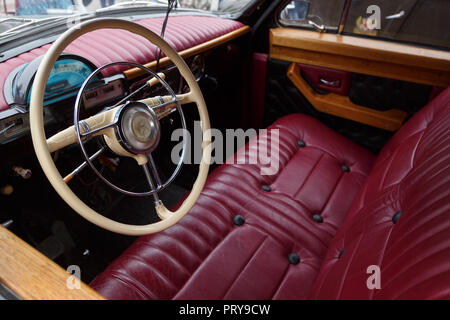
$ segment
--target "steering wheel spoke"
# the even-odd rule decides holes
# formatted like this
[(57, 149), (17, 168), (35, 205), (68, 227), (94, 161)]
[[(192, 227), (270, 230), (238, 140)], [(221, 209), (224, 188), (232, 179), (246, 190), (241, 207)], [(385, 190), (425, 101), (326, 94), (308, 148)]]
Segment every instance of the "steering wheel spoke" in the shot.
[[(86, 119), (82, 121), (83, 124), (80, 123), (79, 128), (80, 133), (83, 138), (90, 136), (96, 136), (102, 134), (106, 130), (111, 127), (115, 125), (115, 121), (114, 117), (115, 113), (115, 108), (98, 114)], [(76, 131), (74, 126), (70, 126), (47, 139), (47, 145), (50, 153), (59, 150), (72, 144), (77, 142), (77, 138)], [(85, 130), (85, 128), (89, 128), (89, 131)]]
[[(150, 153), (148, 156), (148, 162), (142, 166), (144, 170), (146, 178), (150, 187), (154, 192), (152, 195), (154, 199), (154, 204), (156, 212), (161, 220), (165, 220), (169, 218), (173, 213), (165, 207), (163, 203), (160, 199), (157, 191), (161, 186), (160, 179), (154, 162)], [(152, 175), (150, 171), (152, 171), (153, 175), (157, 181), (158, 186), (154, 183)]]
[[(94, 135), (98, 135), (104, 132), (104, 130), (114, 127), (117, 125), (117, 121), (115, 121), (111, 123), (98, 128), (94, 129), (89, 128), (87, 132), (86, 130), (85, 132), (80, 134), (82, 138), (90, 137), (90, 136)], [(84, 121), (81, 122), (83, 123), (80, 123), (81, 126), (83, 126)]]
[(162, 204), (162, 203), (157, 192), (157, 190), (160, 185), (156, 185), (153, 180), (150, 170), (148, 166), (148, 163), (142, 165), (147, 181), (151, 189), (153, 198), (154, 198), (155, 207), (156, 207)]
[[(88, 164), (87, 161), (85, 161), (81, 164), (70, 173), (63, 178), (63, 179), (65, 183), (69, 183), (73, 178), (85, 168), (89, 165)], [(92, 161), (99, 157), (105, 150), (105, 148), (103, 147), (100, 149), (90, 157), (89, 158), (90, 161)]]
[(195, 102), (190, 92), (184, 94), (177, 94), (175, 100), (172, 95), (163, 96), (159, 96), (143, 99), (139, 101), (144, 103), (153, 109), (153, 110), (157, 115), (159, 120), (163, 119), (177, 110), (177, 104), (182, 105), (190, 103)]
[(151, 153), (147, 154), (148, 160), (147, 166), (149, 166), (153, 175), (156, 180), (157, 186), (157, 188), (159, 188), (163, 185), (158, 172), (155, 162)]

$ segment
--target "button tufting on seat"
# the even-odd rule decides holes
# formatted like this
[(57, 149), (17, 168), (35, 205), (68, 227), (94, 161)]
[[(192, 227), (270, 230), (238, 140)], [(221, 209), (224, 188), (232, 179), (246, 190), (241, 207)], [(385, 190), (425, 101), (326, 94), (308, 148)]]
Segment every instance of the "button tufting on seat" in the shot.
[(345, 252), (347, 250), (344, 249), (340, 251), (338, 257), (339, 260)]
[[(107, 298), (176, 299), (306, 299), (320, 268), (325, 252), (337, 228), (341, 225), (352, 202), (357, 195), (372, 165), (374, 156), (325, 127), (317, 120), (299, 114), (282, 118), (270, 128), (279, 130), (280, 165), (278, 173), (269, 177), (262, 174), (261, 163), (243, 166), (239, 164), (240, 159), (249, 159), (251, 150), (259, 150), (249, 147), (243, 148), (236, 154), (237, 164), (224, 164), (210, 174), (202, 194), (193, 208), (176, 226), (156, 234), (142, 237), (91, 284)], [(306, 231), (308, 224), (315, 223), (311, 217), (318, 213), (327, 219), (326, 224), (316, 225), (315, 230)], [(339, 167), (343, 164), (352, 164), (352, 170), (359, 173), (352, 175), (343, 174)], [(288, 256), (295, 252), (302, 258), (298, 265), (291, 265)], [(243, 226), (235, 226), (232, 219), (237, 215), (243, 215), (246, 221)], [(296, 142), (303, 137), (308, 140), (306, 148), (300, 149)], [(262, 194), (262, 185), (269, 185), (273, 194)], [(334, 261), (342, 247), (334, 251)], [(302, 214), (309, 207), (309, 214)], [(302, 268), (306, 262), (310, 268)], [(241, 275), (237, 282), (235, 275)], [(314, 138), (313, 134), (321, 134)]]
[(392, 219), (393, 223), (396, 224), (396, 223), (403, 213), (403, 211), (401, 210), (397, 212), (396, 212)]
[(341, 167), (342, 171), (346, 172), (350, 172), (350, 168), (346, 165), (342, 165)]
[(233, 217), (233, 223), (237, 226), (242, 226), (245, 222), (245, 218), (241, 215), (237, 215)]
[[(155, 234), (141, 237), (92, 282), (91, 286), (107, 299), (232, 299), (385, 299), (449, 299), (449, 235), (445, 230), (449, 194), (448, 181), (450, 162), (448, 131), (450, 124), (450, 88), (436, 100), (421, 110), (404, 125), (387, 144), (376, 159), (370, 153), (326, 128), (318, 121), (300, 114), (287, 116), (277, 121), (270, 129), (280, 129), (281, 169), (274, 177), (263, 176), (259, 165), (248, 166), (225, 164), (211, 173), (203, 191), (194, 207), (176, 226)], [(366, 268), (378, 262), (384, 266), (382, 290), (368, 290), (366, 284), (368, 277)], [(391, 206), (403, 202), (402, 208), (408, 207), (408, 217), (402, 218), (402, 224), (393, 228), (387, 218), (397, 221), (400, 216)], [(327, 224), (308, 231), (307, 227), (315, 214), (319, 217), (327, 216)], [(279, 197), (261, 197), (257, 189), (268, 182)], [(236, 214), (244, 214), (250, 223), (236, 229), (230, 222)], [(299, 137), (307, 137), (310, 148), (299, 149), (295, 144)], [(239, 159), (249, 159), (252, 148), (244, 148), (235, 156)], [(344, 163), (351, 167), (352, 175), (339, 170)], [(301, 260), (293, 252), (303, 255), (302, 266), (289, 264)]]
[[(342, 226), (332, 240), (309, 298), (321, 300), (332, 299), (423, 300), (449, 299), (450, 242), (449, 233), (444, 231), (450, 220), (448, 209), (450, 192), (449, 183), (450, 155), (449, 151), (450, 141), (448, 133), (450, 126), (450, 87), (430, 103), (419, 111), (400, 128), (379, 153), (374, 165), (358, 196), (354, 200)], [(367, 290), (366, 282), (368, 277), (369, 269), (363, 270), (375, 263), (383, 269), (381, 276), (382, 290)], [(351, 165), (352, 172), (359, 174), (359, 161), (354, 161), (347, 157), (347, 153), (339, 153), (340, 165), (345, 164)], [(345, 247), (349, 251), (344, 259), (336, 263), (337, 253)], [(341, 174), (343, 180), (354, 174)]]
[(262, 190), (263, 190), (267, 192), (271, 192), (271, 190), (272, 190), (270, 186), (264, 185), (262, 186)]
[(301, 149), (302, 148), (306, 146), (306, 143), (304, 141), (300, 140), (298, 141), (298, 145)]
[(299, 264), (300, 262), (300, 257), (295, 253), (291, 253), (290, 255), (289, 253), (288, 259), (290, 264), (295, 265)]
[(314, 221), (318, 223), (322, 223), (323, 221), (323, 217), (319, 214), (314, 214), (313, 217), (312, 217)]

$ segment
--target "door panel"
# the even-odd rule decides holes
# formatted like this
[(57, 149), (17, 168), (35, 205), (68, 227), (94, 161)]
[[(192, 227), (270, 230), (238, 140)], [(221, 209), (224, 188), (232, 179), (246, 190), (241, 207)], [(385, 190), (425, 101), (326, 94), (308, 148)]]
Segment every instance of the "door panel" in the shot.
[(289, 62), (289, 70), (286, 70), (286, 76), (305, 101), (320, 114), (324, 113), (365, 125), (388, 131), (397, 131), (410, 115), (416, 112), (427, 103), (434, 86), (445, 87), (450, 86), (450, 53), (445, 51), (421, 48), (397, 43), (332, 34), (326, 34), (298, 29), (276, 28), (270, 30), (270, 58)]
[(450, 52), (407, 45), (380, 40), (320, 33), (306, 30), (282, 28), (270, 29), (270, 58), (312, 65), (358, 73), (441, 87), (450, 87)]
[[(303, 78), (301, 74), (301, 66), (293, 62), (288, 70), (287, 74), (289, 78), (295, 86), (302, 94), (313, 106), (316, 110), (336, 116), (389, 131), (395, 131), (400, 128), (403, 122), (407, 117), (409, 113), (396, 109), (392, 109), (385, 111), (381, 111), (354, 104), (348, 97), (332, 93), (324, 94), (316, 93), (311, 87)], [(340, 80), (331, 80), (335, 82)]]
[(371, 151), (377, 153), (391, 136), (393, 132), (366, 125), (330, 114), (318, 111), (301, 93), (287, 76), (289, 67), (293, 64), (291, 62), (283, 61), (269, 58), (267, 69), (266, 96), (264, 110), (264, 120), (263, 127), (267, 127), (277, 119), (283, 116), (294, 113), (301, 113), (309, 115), (316, 118), (326, 125), (349, 139)]
[(378, 110), (384, 111), (393, 108), (406, 111), (410, 114), (416, 112), (425, 105), (426, 105), (433, 90), (433, 86), (430, 86), (396, 80), (353, 73), (352, 76), (349, 97), (353, 103)]

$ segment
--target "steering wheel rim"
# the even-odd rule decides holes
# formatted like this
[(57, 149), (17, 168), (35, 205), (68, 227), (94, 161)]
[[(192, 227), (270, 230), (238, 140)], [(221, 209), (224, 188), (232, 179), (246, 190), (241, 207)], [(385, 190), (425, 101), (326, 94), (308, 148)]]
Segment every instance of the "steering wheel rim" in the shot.
[[(210, 123), (205, 101), (194, 76), (185, 62), (169, 44), (155, 33), (140, 25), (130, 21), (106, 18), (87, 21), (66, 31), (57, 39), (44, 56), (34, 79), (30, 102), (30, 126), (33, 144), (37, 158), (46, 176), (56, 191), (69, 206), (84, 218), (100, 227), (116, 233), (135, 236), (150, 234), (164, 230), (177, 223), (192, 207), (197, 200), (204, 186), (208, 173), (211, 154), (211, 142)], [(191, 191), (180, 207), (173, 212), (166, 208), (162, 202), (156, 204), (155, 208), (161, 220), (152, 224), (140, 225), (124, 224), (105, 217), (88, 206), (76, 196), (63, 179), (53, 161), (49, 144), (45, 134), (43, 112), (44, 91), (51, 71), (55, 62), (66, 47), (76, 39), (85, 34), (98, 29), (122, 29), (138, 35), (160, 48), (179, 70), (191, 90), (184, 98), (189, 102), (194, 102), (197, 106), (200, 118), (203, 136), (202, 149), (202, 159), (199, 165), (199, 173)], [(135, 157), (138, 162), (143, 158)]]

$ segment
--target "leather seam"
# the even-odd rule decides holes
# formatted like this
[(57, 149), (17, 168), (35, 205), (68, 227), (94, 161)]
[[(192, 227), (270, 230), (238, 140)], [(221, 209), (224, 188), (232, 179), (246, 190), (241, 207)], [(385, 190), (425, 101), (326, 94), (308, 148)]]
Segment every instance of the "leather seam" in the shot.
[[(416, 227), (413, 229), (408, 228), (407, 232), (402, 234), (401, 237), (397, 239), (397, 243), (401, 242), (401, 241), (412, 233), (416, 231), (417, 229), (421, 228), (426, 224), (440, 217), (440, 215), (437, 215), (434, 217), (429, 218), (429, 220), (422, 221), (422, 223), (420, 226)], [(435, 203), (439, 202), (443, 199), (440, 198), (438, 199), (427, 206), (427, 208), (432, 206), (436, 204)], [(410, 216), (412, 217), (404, 217), (409, 219), (403, 221), (403, 223), (408, 224), (408, 222), (415, 216)], [(423, 211), (426, 211), (424, 208)]]
[[(442, 277), (442, 276), (447, 274), (450, 275), (450, 270), (445, 271), (447, 272), (441, 272), (436, 274), (431, 277), (426, 278), (417, 283), (403, 291), (403, 292), (399, 294), (397, 292), (397, 296), (392, 300), (409, 300), (406, 298), (404, 299), (400, 297), (409, 291), (413, 291), (414, 288), (419, 286), (425, 282), (435, 278), (438, 277)], [(431, 300), (436, 300), (437, 298), (435, 297), (433, 298), (429, 299)], [(448, 296), (447, 294), (447, 298), (443, 298), (448, 300)], [(442, 295), (442, 292), (439, 293)]]
[(297, 198), (297, 196), (305, 185), (307, 184), (307, 182), (321, 161), (323, 157), (323, 154), (321, 154), (319, 158), (311, 170), (308, 175), (303, 182), (299, 189), (294, 193), (293, 198)]
[(255, 251), (251, 254), (249, 258), (246, 262), (244, 266), (244, 268), (241, 268), (241, 272), (239, 273), (238, 274), (229, 287), (223, 296), (222, 299), (223, 301), (227, 295), (233, 287), (237, 280), (241, 277), (242, 273), (244, 273), (247, 268), (249, 264), (259, 251), (262, 247), (264, 243), (265, 243), (269, 236), (268, 235), (264, 235), (264, 237), (260, 243), (259, 244)]
[[(328, 195), (327, 199), (322, 206), (322, 207), (320, 210), (320, 212), (323, 212), (327, 206), (330, 200), (335, 193), (344, 175), (344, 172), (341, 172), (338, 179), (333, 188), (331, 193)], [(333, 225), (332, 225), (336, 230), (337, 228), (337, 227)], [(331, 223), (328, 224), (331, 225)]]
[[(393, 224), (390, 228), (385, 240), (385, 242), (380, 255), (378, 259), (378, 264), (377, 264), (380, 268), (380, 272), (383, 265), (384, 258), (389, 242), (390, 238), (394, 228), (394, 226)], [(369, 296), (369, 300), (373, 300), (373, 298), (375, 294), (375, 290), (371, 290)]]
[[(274, 292), (271, 295), (271, 299), (272, 301), (274, 297), (278, 292), (286, 277), (289, 272), (290, 267), (289, 263), (284, 271), (282, 276), (280, 280), (275, 288)], [(290, 246), (290, 251), (293, 251), (295, 245), (294, 244)]]
[(274, 292), (269, 296), (271, 296), (270, 300), (273, 300), (276, 295), (279, 291), (281, 286), (285, 280), (290, 269), (290, 265), (287, 265), (287, 266), (283, 272), (283, 274), (276, 287), (275, 288)]
[(150, 242), (143, 242), (138, 245), (142, 245), (146, 247), (151, 248), (160, 252), (167, 256), (167, 257), (179, 267), (185, 270), (187, 274), (191, 275), (191, 272), (182, 264), (171, 254), (158, 247), (152, 243)]
[[(139, 256), (135, 254), (127, 254), (124, 256), (127, 256), (131, 258), (135, 261), (137, 261), (141, 263), (149, 269), (155, 271), (157, 271), (152, 273), (156, 275), (166, 283), (171, 284), (171, 285), (176, 291), (176, 287), (174, 283), (165, 275), (159, 270), (156, 269), (153, 265), (149, 264), (149, 263)], [(138, 282), (140, 281), (135, 280)]]
[(143, 298), (147, 298), (156, 299), (157, 297), (153, 294), (144, 286), (139, 282), (135, 281), (134, 281), (125, 274), (119, 271), (113, 271), (112, 273), (111, 271), (111, 276), (115, 278), (117, 280), (132, 288), (140, 294)]
[[(197, 259), (201, 264), (202, 258), (203, 257), (200, 257), (196, 251), (189, 247), (181, 241), (174, 237), (166, 233), (164, 233), (163, 236), (168, 238), (187, 249), (189, 252), (193, 253), (193, 255), (197, 257)], [(187, 231), (185, 227), (184, 226), (182, 227), (183, 231)], [(191, 233), (191, 230), (188, 230), (189, 233)], [(196, 239), (198, 239), (197, 237)]]
[[(294, 219), (288, 215), (285, 215), (283, 211), (279, 211), (275, 208), (274, 212), (275, 211), (281, 212), (281, 213), (285, 218), (293, 223), (301, 229), (311, 235), (319, 241), (323, 246), (327, 247), (327, 245), (320, 239), (321, 238), (316, 236), (314, 232), (311, 232), (312, 228), (310, 229), (306, 226), (299, 222), (302, 219)], [(282, 228), (280, 224), (277, 224), (275, 219), (273, 219), (269, 216), (266, 216), (266, 219), (271, 221), (273, 225), (275, 225), (279, 228), (283, 230), (287, 230), (286, 228)], [(264, 205), (274, 208), (271, 204), (272, 203), (267, 203)], [(267, 233), (271, 234), (271, 231)], [(289, 233), (293, 234), (290, 232), (289, 232)], [(312, 224), (311, 222), (310, 225)]]
[[(399, 277), (397, 276), (401, 276), (405, 270), (410, 269), (414, 268), (412, 267), (435, 255), (442, 252), (443, 251), (448, 250), (450, 249), (449, 245), (437, 251), (423, 257), (419, 260), (416, 261), (411, 265), (407, 267), (402, 269), (402, 272), (398, 272), (396, 276), (392, 278), (383, 285), (385, 286), (391, 283)], [(450, 229), (450, 227), (446, 227), (446, 228), (437, 233), (438, 234), (446, 232), (447, 234)], [(436, 236), (436, 232), (427, 238), (423, 240), (423, 242), (428, 240)], [(383, 269), (384, 272), (387, 269)], [(392, 265), (392, 264), (393, 263), (389, 264)], [(421, 244), (416, 244), (419, 245)]]
[[(361, 233), (361, 234), (359, 237), (358, 241), (347, 265), (346, 266), (344, 274), (342, 279), (340, 282), (339, 289), (337, 295), (337, 299), (340, 299), (347, 275), (354, 258), (361, 242), (364, 236), (364, 233)], [(364, 229), (366, 229), (366, 224), (364, 219)]]
[[(232, 230), (230, 230), (230, 232), (218, 242), (218, 244), (213, 248), (211, 250), (206, 257), (202, 260), (200, 258), (201, 262), (193, 272), (192, 275), (201, 267), (204, 262), (208, 260), (209, 256), (213, 253), (214, 249), (215, 249), (221, 245), (232, 233)], [(173, 295), (172, 299), (176, 298), (176, 297), (184, 288), (188, 282), (189, 282), (190, 278), (185, 281), (185, 282), (178, 291), (178, 292)]]

